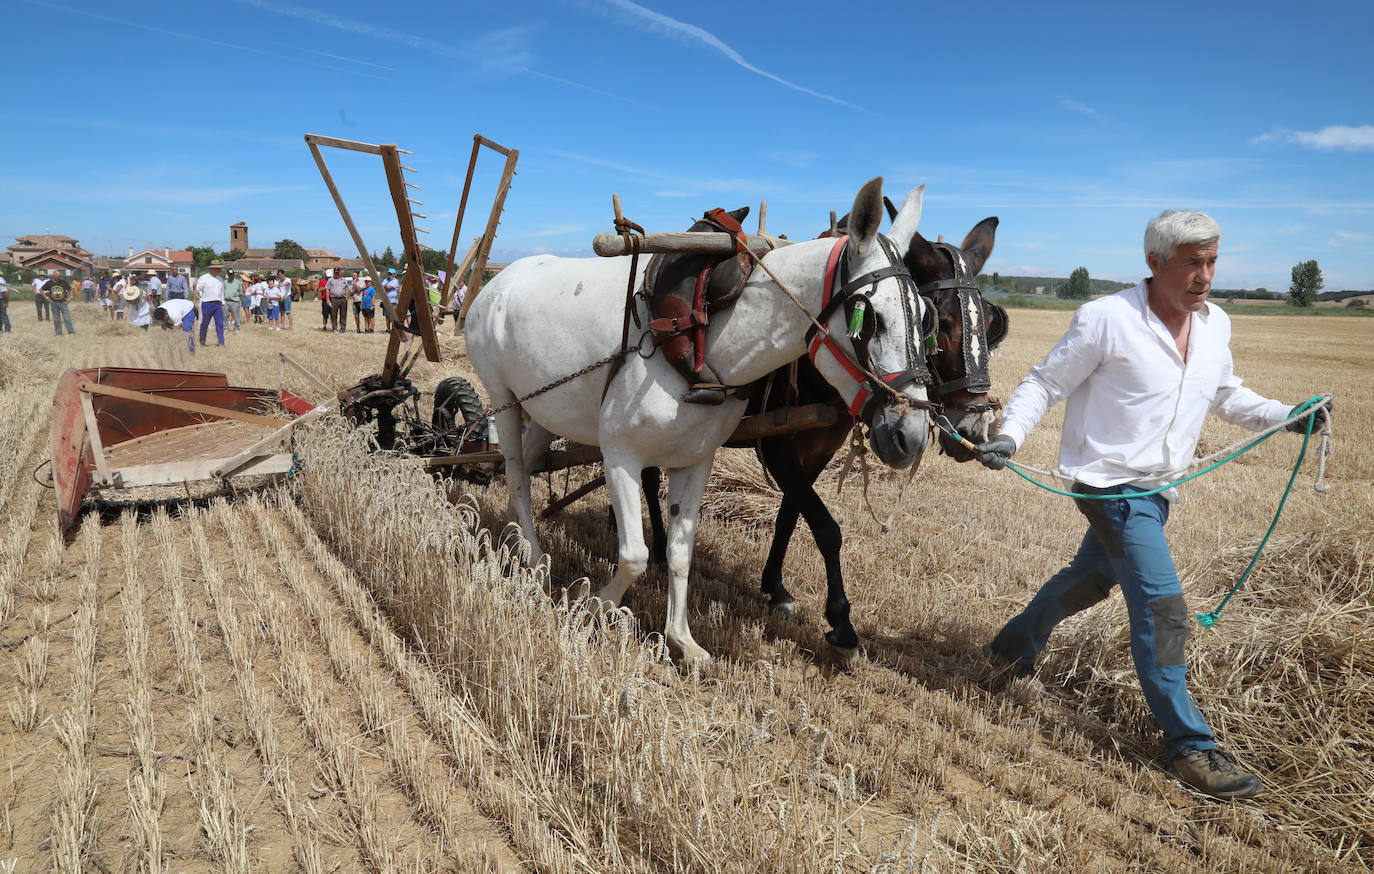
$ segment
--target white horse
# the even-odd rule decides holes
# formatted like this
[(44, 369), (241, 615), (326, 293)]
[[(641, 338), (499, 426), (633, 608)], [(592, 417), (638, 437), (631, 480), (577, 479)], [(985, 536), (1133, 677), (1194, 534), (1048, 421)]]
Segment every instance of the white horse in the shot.
[[(711, 658), (692, 638), (686, 614), (687, 581), (699, 509), (715, 451), (740, 423), (746, 401), (731, 397), (717, 407), (682, 403), (685, 380), (646, 344), (640, 354), (629, 353), (602, 400), (607, 370), (604, 365), (496, 415), (509, 493), (508, 513), (518, 521), (535, 557), (543, 559), (531, 511), (530, 469), (556, 435), (600, 448), (612, 504), (618, 519), (618, 567), (598, 597), (614, 606), (646, 569), (649, 555), (641, 525), (641, 472), (652, 465), (669, 473), (668, 597), (664, 639), (687, 660)], [(631, 258), (568, 259), (536, 255), (512, 263), (484, 288), (468, 313), (465, 329), (468, 354), (495, 408), (514, 402), (617, 351)], [(866, 184), (855, 199), (844, 249), (856, 293), (869, 301), (871, 333), (866, 369), (899, 388), (895, 393), (853, 374), (854, 345), (846, 336), (848, 305), (831, 310), (826, 326), (841, 353), (818, 356), (817, 368), (849, 404), (862, 408), (874, 453), (892, 468), (907, 468), (919, 459), (932, 429), (924, 383), (894, 376), (923, 370), (920, 330), (925, 304), (911, 284), (893, 275), (920, 219), (923, 186), (908, 194), (894, 222), (887, 250), (877, 232), (883, 213), (880, 177)], [(804, 313), (763, 269), (755, 268), (733, 308), (711, 316), (706, 343), (709, 365), (726, 385), (744, 386), (807, 353), (809, 317), (821, 313), (824, 277), (836, 240), (820, 239), (784, 246), (765, 255), (765, 263), (805, 309)], [(522, 408), (530, 420), (522, 435)], [(641, 323), (650, 320), (640, 305)], [(895, 403), (897, 393), (911, 403)]]

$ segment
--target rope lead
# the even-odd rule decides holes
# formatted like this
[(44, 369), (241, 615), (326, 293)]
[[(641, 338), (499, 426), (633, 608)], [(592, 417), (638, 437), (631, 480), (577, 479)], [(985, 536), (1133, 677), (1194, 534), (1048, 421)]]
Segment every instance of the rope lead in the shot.
[[(1203, 460), (1208, 461), (1221, 455), (1225, 456), (1192, 474), (1149, 491), (1122, 495), (1091, 495), (1065, 491), (1040, 482), (1024, 471), (1030, 470), (1047, 475), (1054, 475), (1037, 469), (1007, 461), (1006, 466), (1023, 479), (1044, 490), (1077, 499), (1098, 500), (1126, 500), (1143, 498), (1158, 494), (1201, 476), (1215, 469), (1249, 451), (1292, 422), (1300, 419), (1314, 408), (1328, 403), (1330, 395), (1316, 395), (1299, 405), (1286, 420), (1245, 443), (1234, 451), (1224, 450)], [(1269, 527), (1244, 572), (1213, 611), (1195, 614), (1198, 624), (1210, 629), (1220, 617), (1221, 612), (1247, 580), (1275, 529), (1305, 457), (1312, 433), (1315, 417), (1307, 414), (1306, 428), (1299, 455)], [(1316, 489), (1323, 492), (1330, 488), (1322, 485), (1326, 457), (1330, 452), (1330, 419), (1322, 435), (1323, 441)], [(976, 449), (956, 432), (946, 418), (942, 416), (937, 419), (937, 425), (952, 437), (963, 443), (971, 450)]]

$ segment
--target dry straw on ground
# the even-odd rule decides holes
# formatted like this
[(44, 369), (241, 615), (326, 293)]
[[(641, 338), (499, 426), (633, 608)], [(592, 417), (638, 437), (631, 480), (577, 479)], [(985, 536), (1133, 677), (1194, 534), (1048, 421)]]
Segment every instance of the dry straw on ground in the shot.
[[(982, 663), (976, 650), (1072, 552), (1084, 524), (1066, 503), (1010, 477), (928, 456), (889, 533), (877, 529), (853, 481), (837, 499), (833, 469), (820, 482), (845, 532), (844, 565), (866, 659), (847, 673), (825, 659), (822, 566), (804, 529), (795, 538), (785, 574), (804, 611), (795, 622), (770, 615), (756, 590), (777, 497), (747, 450), (721, 454), (697, 541), (690, 604), (696, 636), (719, 660), (694, 671), (675, 666), (662, 651), (663, 577), (653, 570), (611, 616), (560, 600), (564, 587), (584, 576), (600, 584), (616, 560), (603, 491), (540, 524), (550, 571), (522, 569), (517, 542), (503, 531), (504, 488), (433, 481), (405, 461), (369, 451), (359, 434), (328, 424), (299, 439), (303, 470), (283, 493), (128, 517), (89, 515), (73, 540), (54, 539), (52, 498), (28, 476), (45, 455), (47, 409), (60, 367), (89, 364), (223, 368), (237, 384), (273, 383), (283, 345), (339, 387), (378, 367), (383, 338), (308, 332), (304, 307), (295, 333), (252, 331), (190, 359), (178, 336), (106, 324), (79, 308), (77, 338), (7, 334), (0, 349), (0, 413), (17, 426), (0, 436), (0, 642), (16, 669), (0, 734), (0, 852), (27, 868), (164, 870), (751, 871), (1356, 871), (1374, 866), (1371, 597), (1374, 586), (1374, 461), (1346, 450), (1331, 465), (1331, 493), (1315, 496), (1305, 474), (1260, 568), (1214, 629), (1195, 632), (1189, 651), (1195, 696), (1228, 748), (1265, 777), (1271, 791), (1253, 802), (1220, 805), (1191, 795), (1165, 776), (1126, 646), (1124, 611), (1116, 598), (1064, 624), (1031, 680), (1010, 681)], [(1296, 452), (1296, 439), (1278, 436), (1241, 461), (1187, 487), (1168, 529), (1192, 607), (1210, 610), (1235, 579), (1267, 522)], [(1336, 392), (1338, 434), (1371, 417), (1359, 380), (1374, 358), (1369, 320), (1236, 317), (1233, 346), (1239, 370), (1258, 391), (1295, 402), (1322, 389)], [(994, 362), (995, 393), (1005, 396), (1065, 326), (1067, 314), (1014, 310), (1012, 336)], [(1061, 418), (1053, 410), (1021, 452), (1030, 464), (1051, 466)], [(460, 341), (445, 341), (451, 361), (414, 370), (422, 389), (467, 368)], [(881, 512), (894, 504), (900, 477), (878, 471), (870, 495)], [(539, 484), (539, 501), (591, 478), (591, 468)], [(1207, 451), (1237, 440), (1237, 429), (1209, 424)], [(315, 388), (287, 371), (288, 388), (318, 398)]]

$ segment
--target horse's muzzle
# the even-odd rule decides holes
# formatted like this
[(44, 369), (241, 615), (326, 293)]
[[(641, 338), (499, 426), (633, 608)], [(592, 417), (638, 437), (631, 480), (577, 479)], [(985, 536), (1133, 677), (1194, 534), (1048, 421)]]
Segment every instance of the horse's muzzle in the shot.
[(905, 415), (899, 413), (890, 406), (885, 405), (876, 409), (869, 422), (869, 440), (874, 452), (883, 463), (895, 469), (905, 469), (915, 463), (920, 457), (928, 442), (932, 422), (927, 410), (918, 408)]
[[(974, 410), (966, 410), (964, 414), (953, 422), (956, 432), (974, 445), (986, 442), (989, 436), (992, 417), (987, 413)], [(941, 450), (957, 462), (961, 463), (973, 460), (976, 456), (960, 442), (941, 429), (938, 434), (938, 440)]]

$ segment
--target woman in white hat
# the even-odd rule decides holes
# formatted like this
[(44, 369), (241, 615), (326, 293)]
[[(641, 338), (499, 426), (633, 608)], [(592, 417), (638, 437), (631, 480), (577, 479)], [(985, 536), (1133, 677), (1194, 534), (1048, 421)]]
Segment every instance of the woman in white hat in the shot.
[(127, 306), (129, 315), (128, 319), (131, 324), (146, 331), (151, 319), (151, 309), (148, 295), (143, 293), (139, 286), (134, 283), (128, 283), (122, 291), (121, 295)]

